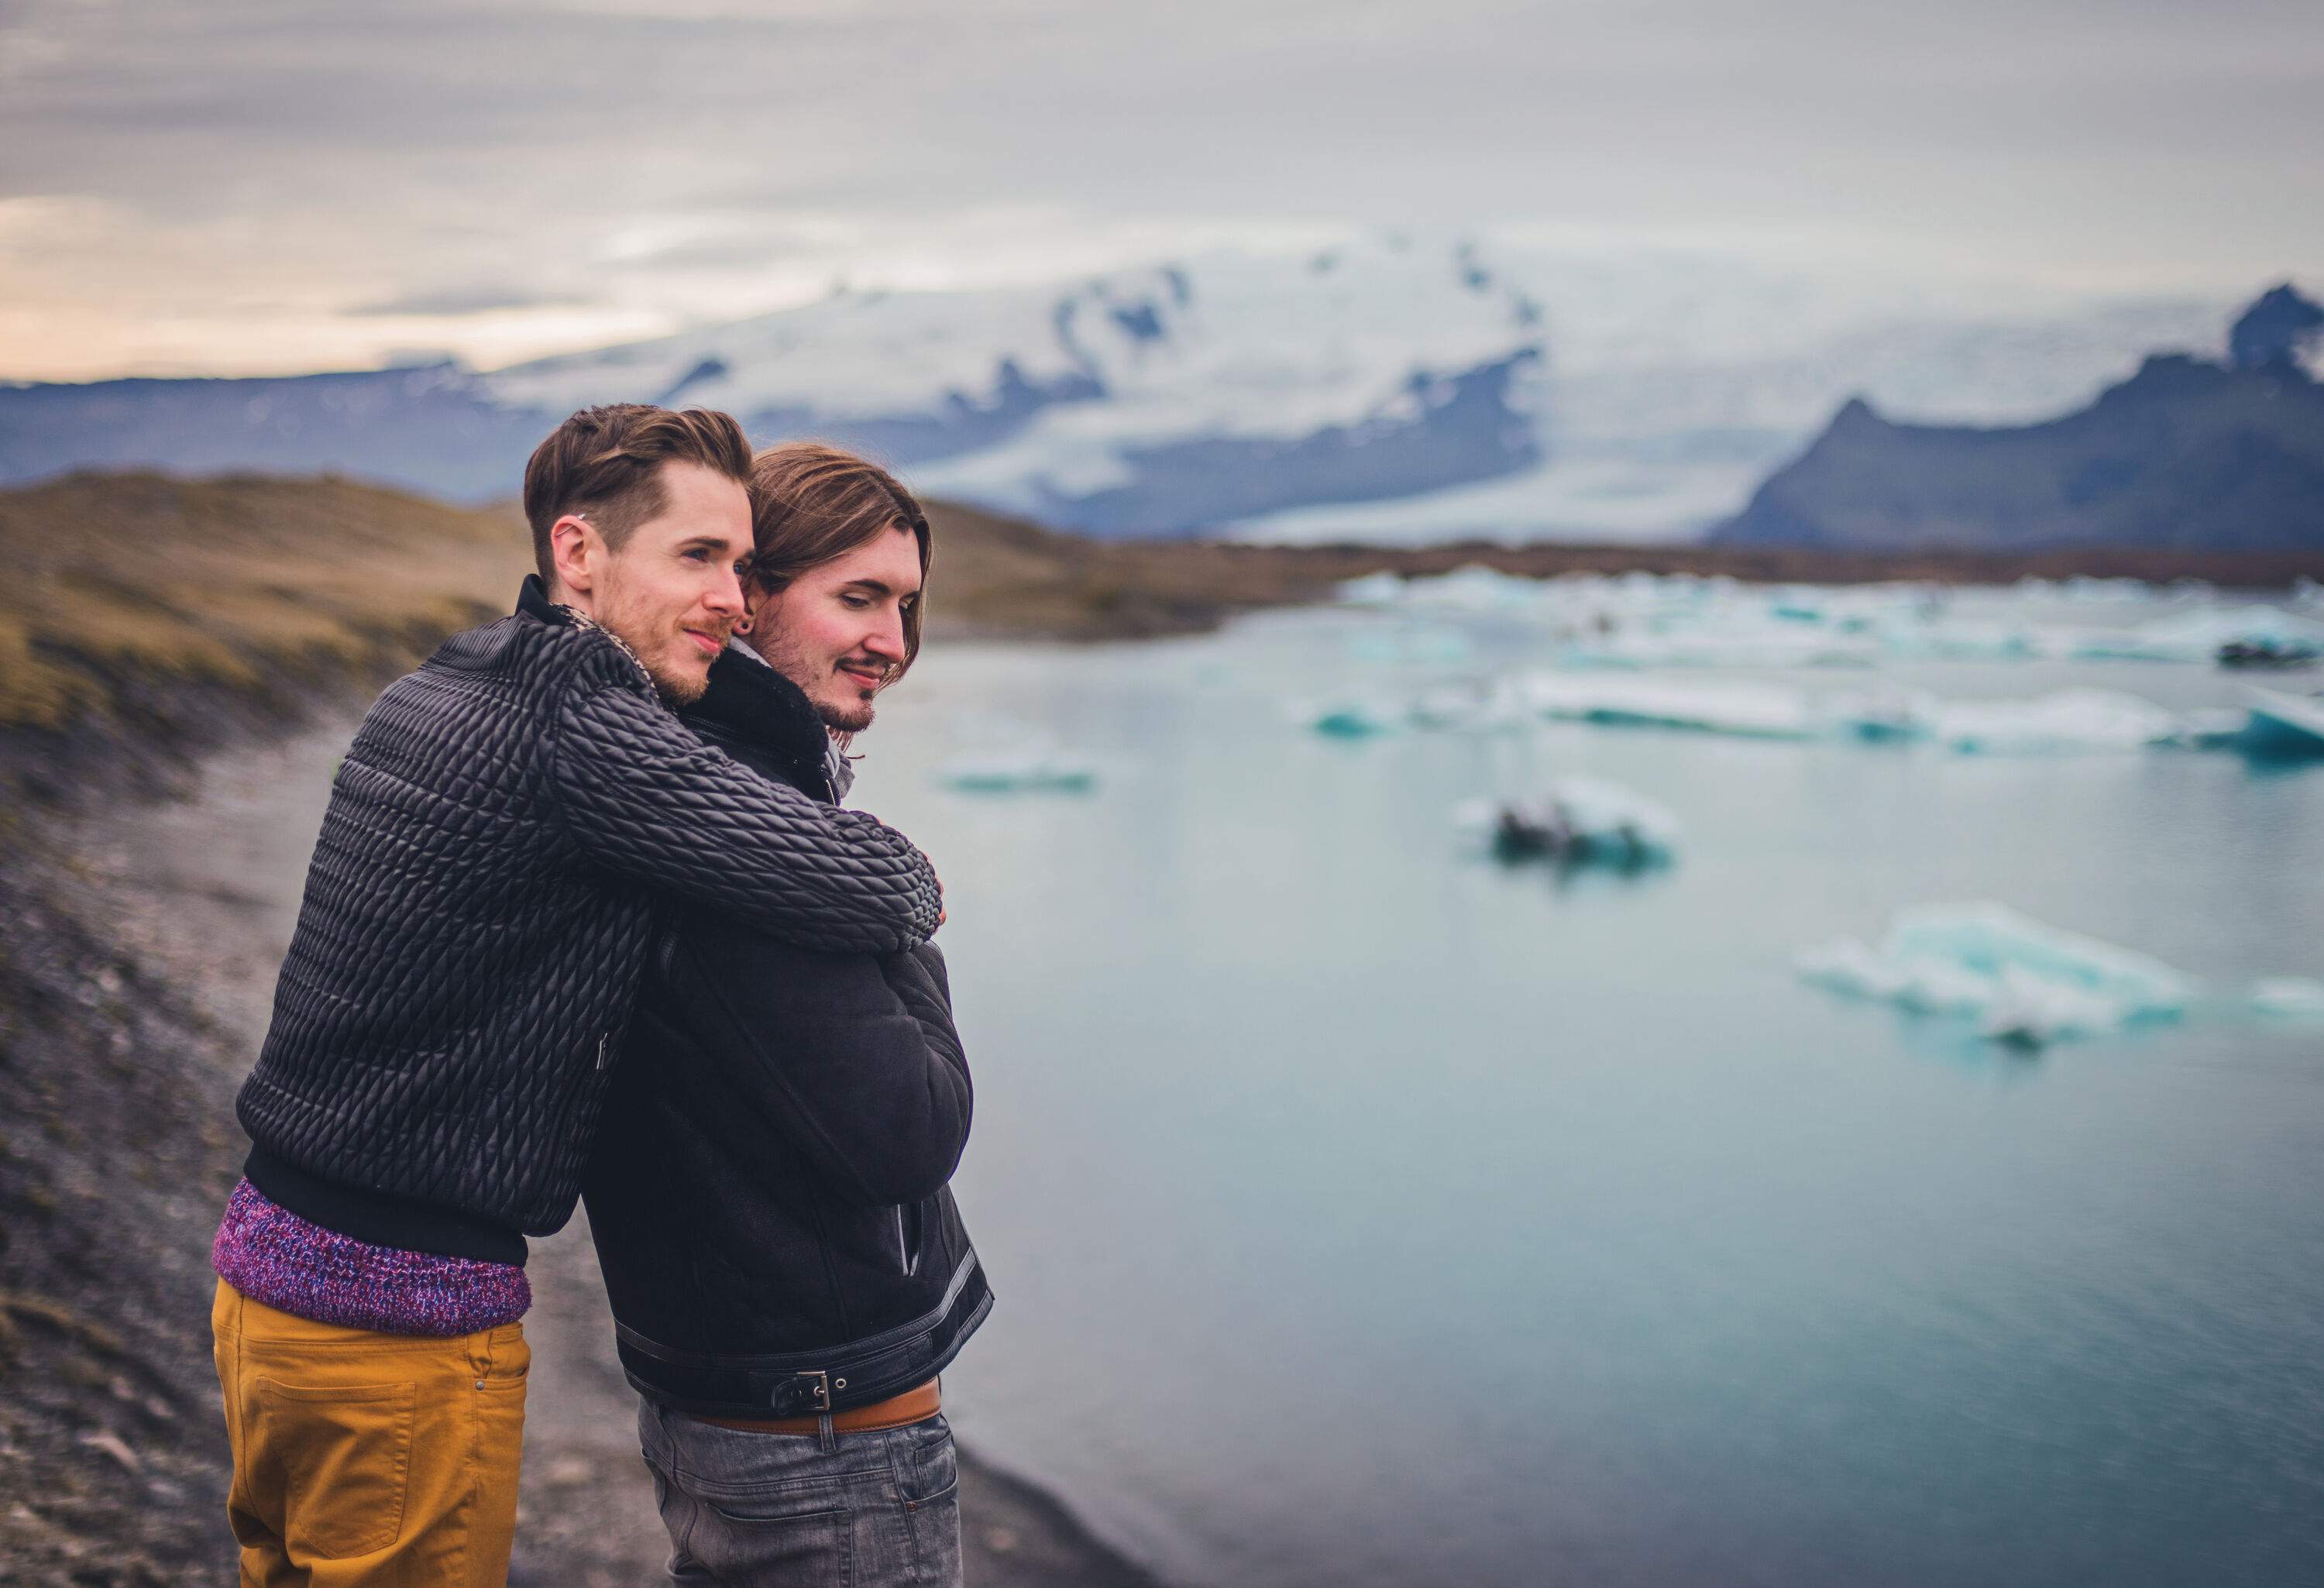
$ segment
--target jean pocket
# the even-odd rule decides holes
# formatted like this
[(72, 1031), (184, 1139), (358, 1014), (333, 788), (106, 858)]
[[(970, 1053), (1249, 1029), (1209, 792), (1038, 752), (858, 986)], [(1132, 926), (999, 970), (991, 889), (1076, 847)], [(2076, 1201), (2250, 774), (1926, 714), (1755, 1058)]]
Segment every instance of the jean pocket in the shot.
[(899, 1453), (897, 1477), (899, 1492), (908, 1510), (942, 1503), (953, 1498), (958, 1481), (956, 1448), (945, 1420), (940, 1414), (900, 1431), (908, 1443), (905, 1450)]
[(729, 1491), (694, 1495), (700, 1508), (685, 1546), (722, 1582), (746, 1583), (787, 1582), (846, 1583), (853, 1577), (854, 1513), (826, 1491), (801, 1493)]
[(417, 1383), (305, 1386), (261, 1378), (254, 1382), (258, 1426), (250, 1440), (251, 1492), (277, 1500), (281, 1511), (271, 1519), (290, 1556), (336, 1559), (371, 1554), (394, 1544), (401, 1534), (409, 1482), (418, 1392)]

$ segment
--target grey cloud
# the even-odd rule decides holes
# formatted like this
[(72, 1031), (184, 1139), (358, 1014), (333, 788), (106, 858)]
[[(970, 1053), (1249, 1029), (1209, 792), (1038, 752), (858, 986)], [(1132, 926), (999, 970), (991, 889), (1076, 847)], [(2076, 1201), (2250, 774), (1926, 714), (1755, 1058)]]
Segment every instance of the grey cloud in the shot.
[[(1944, 6), (1873, 6), (1856, 0), (1637, 0), (1628, 4), (1198, 0), (1150, 8), (1047, 0), (991, 5), (686, 3), (673, 17), (634, 0), (312, 6), (299, 0), (218, 0), (171, 7), (33, 0), (0, 11), (0, 194), (88, 194), (152, 222), (355, 248), (398, 268), (381, 301), (420, 299), (465, 272), (550, 299), (572, 293), (590, 241), (636, 215), (706, 208), (759, 214), (771, 234), (798, 211), (857, 217), (867, 235), (939, 235), (945, 217), (1017, 207), (1096, 225), (1126, 219), (1550, 221), (1618, 228), (1861, 227), (1934, 243), (1974, 238), (1998, 261), (2107, 260), (2153, 254), (2272, 278), (2324, 266), (2324, 217), (2282, 202), (2307, 186), (2324, 78), (2324, 14), (2309, 0), (2225, 0), (2203, 9), (2153, 0), (1951, 0)], [(752, 266), (771, 249), (751, 227), (630, 262), (622, 274)]]
[(421, 316), (460, 316), (510, 309), (577, 306), (588, 300), (575, 295), (546, 292), (512, 284), (480, 283), (424, 289), (356, 306), (346, 312), (363, 317)]

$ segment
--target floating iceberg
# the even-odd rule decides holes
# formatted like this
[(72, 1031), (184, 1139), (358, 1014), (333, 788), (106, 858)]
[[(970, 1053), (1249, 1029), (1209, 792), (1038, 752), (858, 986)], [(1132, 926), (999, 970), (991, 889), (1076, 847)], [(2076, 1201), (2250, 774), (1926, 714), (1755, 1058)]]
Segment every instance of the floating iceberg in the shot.
[(1930, 736), (1960, 753), (2012, 754), (2132, 751), (2176, 741), (2185, 725), (2178, 715), (2137, 696), (2096, 689), (2068, 689), (2026, 700), (1944, 701), (1936, 706)]
[(2271, 1017), (2292, 1020), (2324, 1021), (2324, 981), (2296, 977), (2264, 978), (2253, 983), (2247, 998), (2254, 1011)]
[(1534, 709), (1544, 716), (1607, 725), (1658, 727), (1753, 737), (1797, 740), (1816, 737), (1823, 730), (1806, 694), (1781, 685), (1737, 683), (1678, 684), (1660, 681), (1534, 675), (1521, 685)]
[(1989, 1039), (2037, 1046), (2066, 1037), (2101, 1034), (2181, 1015), (2195, 998), (2196, 987), (2183, 974), (2147, 956), (2043, 924), (1996, 902), (1923, 908), (1900, 913), (1877, 946), (1849, 938), (1804, 951), (1794, 962), (1802, 978), (1836, 992), (1895, 1004), (1908, 1011), (1968, 1019)]
[(1764, 623), (1704, 624), (1674, 632), (1626, 631), (1571, 644), (1561, 659), (1567, 666), (1637, 668), (1738, 668), (1868, 667), (1877, 664), (1881, 648), (1870, 640), (1802, 628), (1794, 625)]
[(2248, 718), (2239, 746), (2247, 753), (2263, 760), (2290, 760), (2324, 757), (2324, 697), (2298, 696), (2247, 686)]
[(1680, 826), (1667, 808), (1618, 783), (1576, 774), (1555, 780), (1537, 799), (1471, 803), (1456, 811), (1456, 821), (1489, 844), (1496, 855), (1503, 860), (1549, 859), (1570, 863), (1608, 864), (1629, 870), (1666, 863), (1676, 852)]
[(1307, 725), (1316, 733), (1332, 738), (1358, 739), (1395, 732), (1401, 726), (1401, 712), (1372, 702), (1340, 702), (1305, 711)]
[(1385, 607), (1397, 605), (1403, 599), (1406, 581), (1393, 572), (1381, 571), (1342, 582), (1336, 588), (1335, 596), (1340, 604), (1362, 606)]
[(2229, 645), (2282, 651), (2324, 647), (2324, 623), (2264, 605), (2186, 613), (2129, 631), (2107, 631), (2084, 634), (2074, 641), (2069, 653), (2077, 660), (2123, 660), (2209, 663)]
[(2144, 580), (2128, 577), (2100, 577), (2087, 576), (2074, 576), (2064, 580), (2061, 588), (2067, 600), (2088, 605), (2138, 604), (2153, 600), (2156, 595), (2153, 587)]
[(1880, 743), (1915, 742), (1932, 737), (1943, 706), (1938, 698), (1923, 692), (1877, 691), (1831, 697), (1820, 705), (1820, 714), (1828, 729), (1840, 737)]
[(1889, 655), (1904, 660), (2029, 660), (2053, 654), (2063, 649), (2062, 642), (2048, 632), (2020, 624), (1997, 621), (1947, 618), (1884, 626), (1880, 632), (1883, 644)]
[[(1406, 607), (1470, 613), (1486, 613), (1534, 607), (1542, 601), (1545, 592), (1544, 580), (1507, 574), (1480, 564), (1468, 564), (1443, 575), (1406, 579), (1396, 599)], [(1368, 592), (1377, 594), (1386, 586), (1371, 586)]]
[(1425, 693), (1408, 707), (1408, 718), (1414, 725), (1434, 730), (1475, 733), (1502, 733), (1520, 731), (1535, 725), (1539, 719), (1522, 689), (1506, 682), (1493, 685), (1445, 686)]
[(1098, 769), (1090, 762), (1042, 746), (1019, 750), (984, 752), (956, 758), (937, 768), (936, 778), (945, 786), (962, 792), (1086, 792), (1094, 787)]

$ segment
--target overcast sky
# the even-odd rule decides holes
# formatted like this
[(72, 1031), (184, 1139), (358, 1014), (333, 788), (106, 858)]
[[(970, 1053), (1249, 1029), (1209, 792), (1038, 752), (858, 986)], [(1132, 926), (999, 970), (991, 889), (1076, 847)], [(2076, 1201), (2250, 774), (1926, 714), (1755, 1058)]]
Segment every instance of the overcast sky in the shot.
[(451, 347), (483, 364), (776, 307), (852, 283), (929, 285), (1040, 279), (1223, 245), (1291, 245), (1357, 226), (1415, 224), (1520, 231), (1594, 250), (1677, 245), (1814, 272), (1876, 265), (2086, 291), (2243, 292), (2291, 275), (2324, 285), (2324, 6), (2314, 0), (1954, 0), (1900, 6), (1838, 0), (1655, 0), (1522, 5), (1501, 0), (1179, 0), (1154, 7), (1093, 0), (501, 0), (488, 4), (316, 5), (313, 0), (0, 0), (0, 378), (359, 367), (409, 347)]

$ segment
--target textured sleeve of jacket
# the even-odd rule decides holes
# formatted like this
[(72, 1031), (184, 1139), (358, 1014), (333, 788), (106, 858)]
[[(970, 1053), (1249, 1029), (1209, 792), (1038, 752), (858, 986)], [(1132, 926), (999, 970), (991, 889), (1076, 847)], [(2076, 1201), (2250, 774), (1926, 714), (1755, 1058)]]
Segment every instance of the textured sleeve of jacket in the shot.
[(944, 956), (932, 944), (889, 956), (813, 954), (759, 935), (697, 929), (681, 931), (663, 966), (667, 991), (686, 1007), (688, 1032), (708, 1046), (768, 1131), (802, 1157), (836, 1196), (868, 1206), (910, 1203), (936, 1195), (955, 1170), (970, 1130), (973, 1096), (968, 1066), (951, 1016)]
[(788, 785), (767, 780), (703, 743), (659, 705), (630, 688), (610, 685), (575, 694), (561, 710), (552, 765), (563, 817), (579, 847), (607, 869), (683, 900), (697, 901), (788, 942), (874, 954), (898, 951), (927, 941), (937, 925), (941, 893), (929, 862), (905, 836), (868, 816), (822, 803)]

